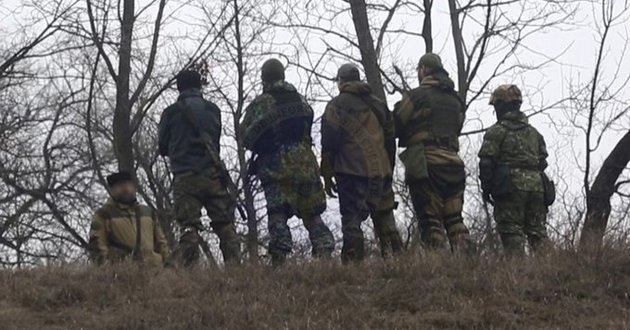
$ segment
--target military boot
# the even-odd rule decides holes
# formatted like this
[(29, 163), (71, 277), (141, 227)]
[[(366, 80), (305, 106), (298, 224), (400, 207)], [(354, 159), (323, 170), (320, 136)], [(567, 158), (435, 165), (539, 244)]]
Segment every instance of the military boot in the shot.
[(185, 228), (183, 230), (177, 247), (169, 259), (167, 263), (168, 266), (174, 266), (181, 265), (187, 267), (191, 267), (198, 263), (200, 258), (199, 243), (199, 234), (197, 228)]
[(511, 257), (521, 257), (525, 255), (524, 246), (524, 240), (522, 235), (516, 234), (510, 234), (506, 233), (504, 234), (500, 234), (501, 239), (505, 254)]
[(358, 263), (362, 262), (365, 257), (364, 236), (361, 227), (361, 222), (357, 219), (349, 219), (342, 217), (343, 246), (341, 255), (342, 263), (347, 264), (354, 262)]
[(386, 258), (390, 254), (396, 254), (402, 251), (403, 247), (402, 239), (396, 227), (395, 219), (392, 211), (379, 211), (374, 216), (373, 221), (375, 234), (380, 243), (381, 255)]
[(311, 219), (304, 219), (304, 223), (309, 235), (312, 248), (312, 256), (315, 258), (330, 258), (335, 246), (334, 236), (330, 230), (318, 214)]
[(241, 250), (240, 241), (238, 236), (236, 232), (234, 224), (230, 222), (226, 223), (212, 223), (211, 225), (214, 231), (219, 238), (220, 242), (219, 246), (223, 256), (224, 261), (226, 265), (230, 264), (232, 265), (236, 264), (240, 264), (241, 260)]

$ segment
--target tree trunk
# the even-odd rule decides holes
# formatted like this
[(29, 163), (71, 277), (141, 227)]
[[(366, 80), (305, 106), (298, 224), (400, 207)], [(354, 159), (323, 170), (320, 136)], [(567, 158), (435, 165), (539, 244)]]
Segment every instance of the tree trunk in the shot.
[(466, 61), (463, 47), (464, 47), (462, 32), (459, 19), (460, 13), (460, 9), (458, 8), (456, 0), (448, 0), (452, 32), (457, 64), (457, 69), (458, 91), (462, 100), (466, 101), (468, 89), (468, 73), (466, 69)]
[(425, 43), (425, 53), (433, 53), (433, 46), (432, 23), (432, 12), (433, 0), (423, 0), (424, 6), (424, 16), (422, 33), (422, 37)]
[(377, 56), (374, 45), (373, 38), (370, 32), (370, 27), (367, 12), (366, 4), (364, 0), (350, 0), (351, 10), (354, 24), (359, 44), (362, 60), (367, 82), (370, 86), (374, 94), (382, 100), (386, 100), (385, 92), (379, 68)]
[(587, 195), (587, 213), (579, 245), (581, 250), (588, 249), (596, 249), (601, 246), (611, 210), (611, 205), (610, 200), (616, 189), (616, 183), (619, 177), (630, 161), (630, 131), (628, 131), (618, 143), (605, 160), (591, 187)]
[(130, 121), (131, 107), (129, 96), (130, 92), (131, 56), (133, 28), (134, 26), (134, 0), (124, 0), (123, 7), (123, 16), (121, 26), (121, 38), (119, 52), (119, 63), (117, 79), (116, 104), (113, 122), (114, 146), (115, 153), (120, 171), (134, 171), (134, 162), (132, 142), (132, 133)]
[(235, 19), (234, 23), (237, 55), (236, 59), (238, 79), (238, 102), (236, 111), (234, 115), (234, 125), (237, 144), (237, 151), (239, 160), (240, 174), (242, 180), (244, 197), (245, 210), (247, 217), (247, 225), (248, 229), (246, 245), (250, 261), (254, 262), (258, 260), (258, 249), (259, 245), (258, 236), (258, 221), (255, 210), (253, 188), (248, 173), (248, 167), (249, 163), (246, 158), (246, 150), (242, 142), (240, 128), (240, 121), (243, 115), (245, 98), (244, 85), (245, 73), (243, 48), (240, 25), (240, 10), (238, 0), (234, 0), (233, 3)]

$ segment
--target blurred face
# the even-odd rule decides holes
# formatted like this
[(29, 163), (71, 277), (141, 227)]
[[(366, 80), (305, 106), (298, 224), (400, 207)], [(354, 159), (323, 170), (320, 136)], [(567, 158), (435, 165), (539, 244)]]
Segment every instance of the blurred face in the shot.
[(136, 201), (136, 193), (137, 191), (135, 183), (129, 181), (126, 182), (121, 182), (116, 184), (110, 188), (112, 197), (115, 201), (121, 203), (126, 204), (130, 204)]

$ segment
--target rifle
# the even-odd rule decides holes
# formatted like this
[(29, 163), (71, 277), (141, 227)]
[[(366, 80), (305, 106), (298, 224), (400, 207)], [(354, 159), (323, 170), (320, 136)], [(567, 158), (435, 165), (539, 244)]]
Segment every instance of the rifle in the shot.
[(247, 214), (243, 208), (238, 202), (237, 188), (230, 175), (224, 163), (221, 159), (216, 151), (217, 150), (214, 146), (212, 138), (209, 134), (201, 129), (194, 115), (188, 106), (183, 101), (179, 101), (180, 105), (179, 107), (184, 117), (193, 128), (193, 129), (202, 139), (207, 152), (213, 162), (219, 166), (221, 182), (227, 187), (227, 191), (234, 203), (238, 212), (242, 219), (248, 222)]

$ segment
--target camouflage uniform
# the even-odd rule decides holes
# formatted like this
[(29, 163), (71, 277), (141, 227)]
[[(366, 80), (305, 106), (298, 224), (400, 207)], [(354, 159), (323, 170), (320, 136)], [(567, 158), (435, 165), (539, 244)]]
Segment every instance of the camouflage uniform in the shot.
[[(343, 237), (342, 262), (361, 261), (364, 257), (364, 237), (360, 224), (370, 216), (373, 222), (375, 233), (381, 245), (381, 252), (384, 256), (390, 252), (399, 252), (402, 248), (402, 240), (397, 229), (393, 212), (395, 205), (392, 180), (393, 159), (395, 155), (395, 139), (393, 118), (385, 103), (373, 95), (369, 85), (358, 80), (358, 70), (354, 67), (356, 80), (342, 82), (340, 86), (340, 94), (327, 105), (322, 121), (322, 173), (325, 178), (335, 177), (338, 189)], [(344, 67), (340, 67), (340, 76)]]
[(220, 173), (220, 165), (215, 163), (209, 155), (203, 140), (194, 130), (192, 126), (181, 113), (180, 107), (188, 106), (194, 116), (199, 119), (199, 128), (209, 132), (213, 140), (213, 145), (218, 155), (221, 127), (220, 108), (203, 98), (200, 89), (191, 88), (181, 92), (177, 103), (167, 108), (162, 115), (159, 126), (159, 144), (160, 154), (169, 157), (174, 178), (173, 188), (176, 219), (182, 230), (178, 248), (173, 255), (177, 262), (181, 262), (186, 265), (191, 265), (197, 262), (200, 256), (199, 247), (200, 237), (198, 232), (204, 229), (201, 220), (201, 207), (205, 208), (211, 220), (211, 225), (220, 240), (220, 246), (225, 263), (240, 263), (240, 242), (234, 226), (234, 202), (227, 190), (227, 185)]
[(463, 125), (465, 114), (464, 104), (454, 89), (454, 84), (442, 67), (440, 58), (430, 53), (421, 59), (419, 68), (427, 58), (434, 62), (433, 71), (422, 79), (419, 87), (410, 91), (403, 99), (395, 111), (399, 141), (399, 146), (408, 148), (400, 155), (406, 169), (406, 179), (415, 212), (418, 217), (423, 243), (429, 247), (440, 248), (445, 245), (444, 229), (446, 230), (452, 250), (467, 249), (469, 246), (469, 232), (463, 221), (462, 214), (465, 183), (465, 171), (464, 164), (458, 154), (459, 148), (458, 138)]
[[(525, 235), (533, 249), (537, 249), (547, 241), (546, 224), (547, 208), (544, 199), (544, 189), (541, 175), (547, 165), (546, 161), (547, 153), (544, 138), (535, 128), (528, 124), (527, 117), (519, 110), (522, 99), (520, 91), (513, 85), (501, 85), (493, 94), (491, 102), (497, 109), (498, 122), (487, 130), (480, 153), (480, 178), (485, 197), (488, 201), (491, 194), (494, 201), (494, 217), (506, 252), (512, 254), (524, 254)], [(512, 109), (503, 110), (503, 105), (512, 103)]]
[(326, 208), (325, 197), (316, 158), (312, 150), (311, 129), (314, 114), (312, 109), (292, 85), (281, 79), (272, 83), (265, 83), (264, 93), (256, 98), (246, 109), (246, 114), (241, 126), (244, 145), (256, 155), (255, 171), (261, 182), (267, 202), (268, 226), (270, 237), (269, 252), (275, 265), (281, 263), (292, 250), (292, 236), (286, 221), (294, 215), (300, 217), (309, 233), (313, 257), (330, 256), (334, 248), (334, 240), (333, 235), (320, 216)]

